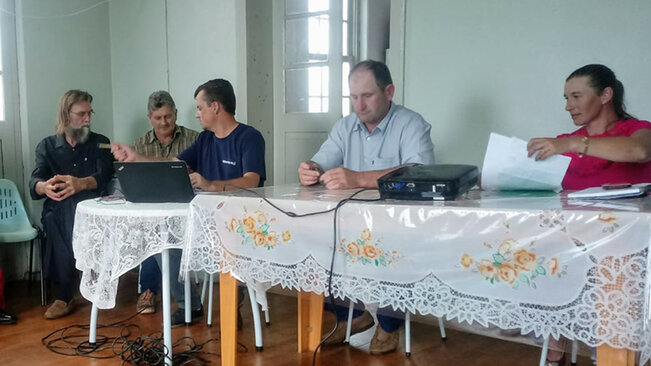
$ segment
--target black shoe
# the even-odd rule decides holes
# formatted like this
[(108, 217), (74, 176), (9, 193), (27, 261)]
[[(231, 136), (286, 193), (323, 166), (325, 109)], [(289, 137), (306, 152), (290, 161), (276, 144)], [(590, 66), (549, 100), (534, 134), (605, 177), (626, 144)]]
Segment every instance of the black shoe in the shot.
[[(171, 327), (173, 328), (178, 327), (182, 325), (186, 325), (185, 317), (185, 309), (179, 308), (171, 317)], [(203, 305), (199, 309), (195, 309), (191, 310), (191, 323), (187, 325), (191, 325), (193, 321), (200, 320), (203, 316)]]
[(15, 324), (17, 321), (17, 317), (9, 313), (2, 309), (0, 309), (0, 325), (8, 325)]

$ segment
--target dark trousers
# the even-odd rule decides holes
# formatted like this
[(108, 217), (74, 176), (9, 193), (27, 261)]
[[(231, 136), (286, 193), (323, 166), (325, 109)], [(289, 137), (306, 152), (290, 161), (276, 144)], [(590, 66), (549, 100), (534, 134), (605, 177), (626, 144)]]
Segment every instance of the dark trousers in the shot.
[[(184, 282), (179, 282), (179, 275), (181, 268), (182, 249), (170, 249), (169, 252), (170, 288), (170, 293), (181, 309), (185, 309), (185, 293)], [(191, 278), (187, 280), (191, 281), (190, 288), (191, 309), (196, 310), (202, 306), (200, 294)], [(238, 309), (242, 305), (244, 298), (244, 294), (245, 288), (239, 285), (238, 290)], [(159, 267), (162, 268), (162, 258), (160, 254), (156, 254), (148, 259), (154, 258)], [(158, 279), (162, 278), (160, 275)]]
[[(182, 250), (180, 249), (169, 249), (169, 264), (170, 292), (175, 301), (181, 309), (185, 309), (186, 306), (185, 301), (185, 293), (184, 282), (179, 282), (179, 276), (181, 264)], [(190, 291), (191, 309), (195, 310), (200, 308), (202, 306), (200, 296), (195, 284), (191, 279), (187, 279), (190, 281)], [(160, 254), (156, 254), (154, 257), (161, 269), (162, 267), (162, 258)]]
[(72, 246), (72, 234), (75, 212), (77, 201), (70, 198), (60, 202), (47, 201), (43, 209), (42, 216), (42, 222), (46, 238), (46, 247), (44, 263), (46, 278), (58, 285), (58, 292), (57, 299), (68, 303), (79, 286), (80, 273), (75, 267), (75, 261)]
[(6, 307), (4, 292), (5, 279), (4, 279), (2, 270), (0, 267), (0, 309), (5, 309)]
[[(380, 326), (384, 331), (388, 332), (392, 332), (400, 328), (404, 323), (404, 319), (382, 314), (382, 309), (379, 309), (377, 315), (378, 322)], [(348, 319), (348, 312), (349, 308), (347, 306), (339, 305), (335, 304), (334, 306), (326, 301), (324, 309), (331, 312), (335, 314), (338, 322), (346, 322)], [(356, 308), (353, 311), (353, 318), (359, 317), (363, 314), (363, 310)]]

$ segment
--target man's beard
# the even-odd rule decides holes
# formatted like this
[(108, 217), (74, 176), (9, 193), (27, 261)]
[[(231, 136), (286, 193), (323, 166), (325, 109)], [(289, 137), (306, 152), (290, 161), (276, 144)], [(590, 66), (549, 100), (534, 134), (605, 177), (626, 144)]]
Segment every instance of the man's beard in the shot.
[(75, 127), (69, 124), (65, 129), (65, 135), (73, 141), (77, 143), (84, 143), (89, 139), (90, 129), (89, 125), (83, 125), (79, 127)]

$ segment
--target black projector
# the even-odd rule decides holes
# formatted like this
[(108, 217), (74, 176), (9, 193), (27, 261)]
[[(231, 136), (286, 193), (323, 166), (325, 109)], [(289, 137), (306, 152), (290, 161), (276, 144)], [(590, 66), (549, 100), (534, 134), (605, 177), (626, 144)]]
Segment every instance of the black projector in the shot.
[(465, 193), (476, 184), (479, 178), (479, 172), (477, 166), (448, 164), (437, 164), (435, 165), (419, 165), (405, 166), (392, 171), (378, 179), (378, 187), (381, 199), (416, 200), (452, 200)]

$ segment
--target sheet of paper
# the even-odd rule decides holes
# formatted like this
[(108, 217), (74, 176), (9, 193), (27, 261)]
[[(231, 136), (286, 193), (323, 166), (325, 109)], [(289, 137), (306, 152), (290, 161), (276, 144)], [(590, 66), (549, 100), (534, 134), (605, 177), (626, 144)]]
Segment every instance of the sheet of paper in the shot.
[(495, 133), (491, 133), (483, 165), (481, 183), (482, 189), (489, 190), (549, 190), (560, 191), (562, 180), (572, 158), (560, 155), (555, 155), (541, 161), (537, 161), (532, 157), (527, 156), (526, 141), (513, 137), (509, 138)]

